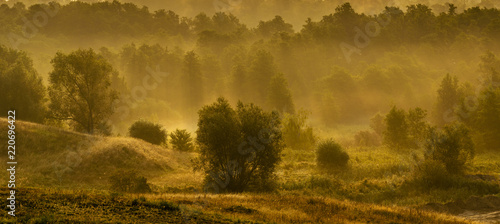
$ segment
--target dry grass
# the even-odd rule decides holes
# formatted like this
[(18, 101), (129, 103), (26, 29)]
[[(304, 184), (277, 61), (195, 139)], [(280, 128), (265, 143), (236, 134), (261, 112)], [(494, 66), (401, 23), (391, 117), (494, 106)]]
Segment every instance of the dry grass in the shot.
[[(200, 185), (201, 177), (191, 172), (191, 159), (195, 156), (191, 153), (180, 152), (151, 144), (137, 139), (125, 137), (103, 137), (84, 134), (28, 122), (16, 121), (16, 151), (19, 170), (25, 174), (19, 177), (19, 186), (43, 186), (77, 188), (89, 188), (106, 189), (108, 185), (108, 177), (119, 171), (129, 170), (148, 178), (150, 183), (161, 186)], [(6, 133), (8, 125), (6, 119), (0, 117), (0, 132)], [(8, 140), (6, 135), (0, 135), (0, 147), (5, 148)], [(7, 175), (1, 175), (0, 180), (6, 182)], [(7, 158), (2, 156), (0, 162), (5, 163)]]
[[(30, 223), (44, 221), (48, 223), (66, 223), (70, 222), (91, 223), (135, 223), (139, 222), (148, 223), (292, 223), (454, 223), (470, 223), (459, 218), (441, 214), (400, 207), (387, 207), (368, 204), (351, 202), (319, 197), (283, 196), (272, 194), (255, 195), (251, 194), (227, 195), (175, 194), (120, 195), (103, 191), (88, 191), (84, 190), (76, 191), (69, 190), (19, 189), (18, 201), (21, 206), (18, 211), (18, 220), (9, 218), (6, 213), (0, 213), (1, 222), (15, 222)], [(2, 188), (0, 192), (1, 197), (6, 197), (8, 189)]]

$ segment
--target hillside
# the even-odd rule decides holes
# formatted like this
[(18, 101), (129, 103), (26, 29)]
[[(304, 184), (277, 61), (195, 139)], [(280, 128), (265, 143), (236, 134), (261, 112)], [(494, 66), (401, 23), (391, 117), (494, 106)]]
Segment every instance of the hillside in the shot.
[[(58, 187), (107, 189), (109, 177), (119, 171), (130, 171), (147, 178), (149, 182), (159, 186), (164, 186), (167, 182), (172, 183), (178, 180), (187, 184), (195, 182), (200, 178), (193, 176), (190, 166), (190, 161), (193, 155), (189, 153), (178, 152), (173, 150), (150, 144), (141, 140), (127, 137), (110, 137), (94, 136), (65, 130), (53, 127), (28, 122), (16, 121), (16, 159), (18, 163), (18, 172), (22, 174), (17, 179), (19, 187)], [(0, 133), (7, 133), (7, 119), (0, 118)], [(0, 135), (0, 144), (1, 148), (7, 148), (7, 135)], [(1, 157), (0, 162), (6, 164), (7, 155)], [(0, 180), (6, 182), (7, 175), (1, 175)]]

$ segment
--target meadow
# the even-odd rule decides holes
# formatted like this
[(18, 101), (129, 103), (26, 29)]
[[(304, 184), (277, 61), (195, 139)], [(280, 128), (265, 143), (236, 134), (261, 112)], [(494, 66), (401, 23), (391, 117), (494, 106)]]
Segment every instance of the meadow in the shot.
[[(411, 175), (417, 161), (418, 151), (411, 157), (408, 152), (399, 152), (381, 147), (346, 147), (351, 159), (347, 170), (327, 172), (316, 167), (314, 151), (300, 151), (287, 148), (283, 152), (283, 159), (277, 170), (277, 187), (275, 191), (266, 193), (252, 192), (237, 194), (205, 194), (201, 188), (203, 176), (191, 170), (190, 159), (196, 156), (197, 152), (182, 152), (150, 144), (141, 140), (125, 137), (105, 137), (93, 136), (32, 123), (17, 121), (19, 173), (18, 198), (19, 207), (17, 219), (9, 217), (5, 211), (2, 215), (2, 222), (51, 223), (77, 222), (84, 223), (99, 223), (103, 222), (132, 223), (138, 222), (153, 223), (205, 222), (214, 223), (406, 223), (471, 223), (464, 218), (450, 212), (438, 213), (425, 205), (466, 200), (472, 196), (499, 195), (498, 181), (467, 180), (459, 187), (444, 189), (422, 190), (411, 186)], [(153, 191), (149, 193), (138, 194), (118, 192), (111, 189), (109, 179), (112, 174), (121, 170), (127, 170), (146, 177)], [(489, 152), (479, 152), (468, 172), (472, 175), (479, 174), (497, 177), (500, 173), (500, 159), (497, 154)], [(7, 123), (6, 119), (0, 119), (0, 126), (3, 132)], [(5, 186), (2, 190), (2, 196), (8, 197)], [(2, 175), (2, 181), (6, 182), (6, 175)], [(6, 142), (6, 138), (2, 136), (0, 141)]]

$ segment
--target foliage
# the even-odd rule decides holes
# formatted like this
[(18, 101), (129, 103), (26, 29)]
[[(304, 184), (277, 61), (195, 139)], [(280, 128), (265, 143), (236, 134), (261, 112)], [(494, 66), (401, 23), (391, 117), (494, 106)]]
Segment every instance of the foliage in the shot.
[(383, 116), (379, 113), (375, 114), (370, 120), (370, 127), (377, 135), (382, 136), (386, 129), (386, 125), (384, 120), (384, 116)]
[(408, 110), (407, 120), (409, 137), (415, 144), (417, 144), (424, 141), (426, 137), (426, 133), (429, 126), (425, 120), (427, 113), (426, 111), (418, 107), (417, 108), (411, 109)]
[(194, 150), (194, 146), (192, 142), (193, 140), (190, 133), (186, 130), (185, 129), (179, 130), (181, 129), (176, 129), (176, 130), (170, 133), (170, 144), (172, 144), (173, 148), (180, 151), (192, 151)]
[(391, 148), (400, 149), (409, 145), (408, 131), (409, 127), (406, 118), (406, 113), (403, 109), (399, 109), (395, 106), (393, 106), (389, 113), (385, 116), (385, 121), (387, 129), (384, 133), (384, 143), (391, 147)]
[(0, 96), (0, 112), (2, 117), (7, 116), (7, 110), (17, 110), (16, 119), (30, 121), (39, 123), (43, 122), (46, 114), (46, 92), (40, 76), (34, 68), (32, 60), (28, 56), (26, 52), (16, 50), (0, 45), (0, 88), (3, 92)]
[(115, 191), (131, 193), (150, 193), (151, 189), (148, 183), (146, 178), (141, 176), (137, 176), (134, 172), (119, 172), (109, 177), (111, 178), (109, 179), (111, 186), (110, 188)]
[(110, 133), (109, 127), (106, 121), (114, 110), (112, 103), (117, 97), (116, 92), (110, 88), (110, 80), (113, 70), (112, 66), (100, 55), (96, 54), (92, 49), (87, 50), (78, 50), (68, 54), (58, 52), (51, 62), (54, 70), (50, 72), (50, 85), (49, 90), (51, 115), (53, 119), (69, 121), (76, 130), (92, 133), (96, 130), (106, 134)]
[(442, 130), (438, 130), (435, 128), (431, 128), (428, 132), (427, 141), (425, 145), (426, 150), (425, 159), (428, 160), (434, 160), (443, 164), (446, 171), (451, 174), (459, 174), (463, 173), (468, 163), (472, 162), (475, 155), (474, 143), (473, 142), (470, 135), (469, 129), (462, 124), (445, 125)]
[(458, 105), (459, 101), (458, 80), (456, 76), (452, 76), (448, 73), (443, 79), (438, 90), (438, 94), (436, 107), (435, 114), (436, 123), (441, 126), (452, 121), (453, 121), (455, 113), (455, 107)]
[(279, 73), (271, 78), (268, 93), (267, 100), (269, 107), (275, 109), (281, 113), (289, 113), (293, 114), (295, 111), (294, 105), (290, 91), (288, 87), (288, 84), (283, 74)]
[(200, 110), (196, 140), (200, 149), (200, 155), (197, 161), (197, 168), (202, 169), (206, 175), (205, 180), (206, 188), (217, 192), (240, 192), (250, 190), (266, 190), (272, 182), (272, 175), (277, 164), (281, 159), (280, 154), (284, 146), (279, 126), (280, 121), (277, 113), (265, 112), (259, 107), (252, 104), (244, 104), (239, 102), (235, 111), (224, 98), (219, 98), (215, 103), (205, 106)]
[(349, 155), (343, 150), (341, 146), (332, 139), (328, 139), (319, 143), (316, 150), (316, 159), (318, 167), (331, 168), (344, 168), (347, 166), (349, 159)]
[(284, 114), (282, 121), (283, 125), (282, 128), (283, 138), (286, 146), (296, 150), (312, 150), (317, 140), (317, 138), (314, 134), (312, 127), (309, 127), (306, 123), (308, 117), (308, 113), (304, 110), (300, 110), (297, 114)]
[(166, 142), (167, 137), (167, 133), (160, 124), (155, 124), (155, 123), (143, 120), (140, 120), (135, 122), (130, 126), (129, 131), (129, 135), (132, 137), (136, 138), (141, 139), (147, 142), (158, 145), (165, 144)]
[(481, 97), (479, 101), (478, 109), (476, 113), (475, 123), (474, 125), (479, 135), (480, 145), (482, 148), (491, 149), (500, 149), (500, 93), (499, 89), (488, 88), (481, 92)]
[(185, 102), (186, 104), (186, 108), (197, 108), (200, 106), (203, 99), (203, 79), (202, 75), (200, 62), (198, 56), (192, 51), (186, 54), (184, 58), (183, 77), (184, 90), (184, 94), (186, 97)]

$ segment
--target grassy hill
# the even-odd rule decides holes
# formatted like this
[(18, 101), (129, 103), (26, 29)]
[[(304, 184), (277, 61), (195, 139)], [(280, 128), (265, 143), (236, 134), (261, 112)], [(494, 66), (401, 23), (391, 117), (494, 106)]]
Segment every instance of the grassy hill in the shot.
[[(165, 186), (169, 184), (175, 184), (180, 181), (186, 184), (194, 184), (202, 179), (192, 173), (190, 163), (193, 154), (176, 151), (148, 143), (137, 139), (125, 137), (106, 137), (89, 135), (65, 130), (53, 127), (28, 122), (16, 121), (16, 158), (19, 173), (18, 182), (18, 187), (47, 187), (88, 188), (107, 189), (109, 184), (109, 177), (120, 171), (129, 171), (148, 178), (149, 182), (159, 186)], [(7, 134), (8, 124), (6, 119), (0, 117), (0, 133), (6, 133), (0, 136), (0, 146), (5, 149), (8, 141)], [(5, 164), (7, 157), (7, 151), (0, 159), (0, 163)], [(7, 175), (0, 175), (0, 181), (7, 181)]]

